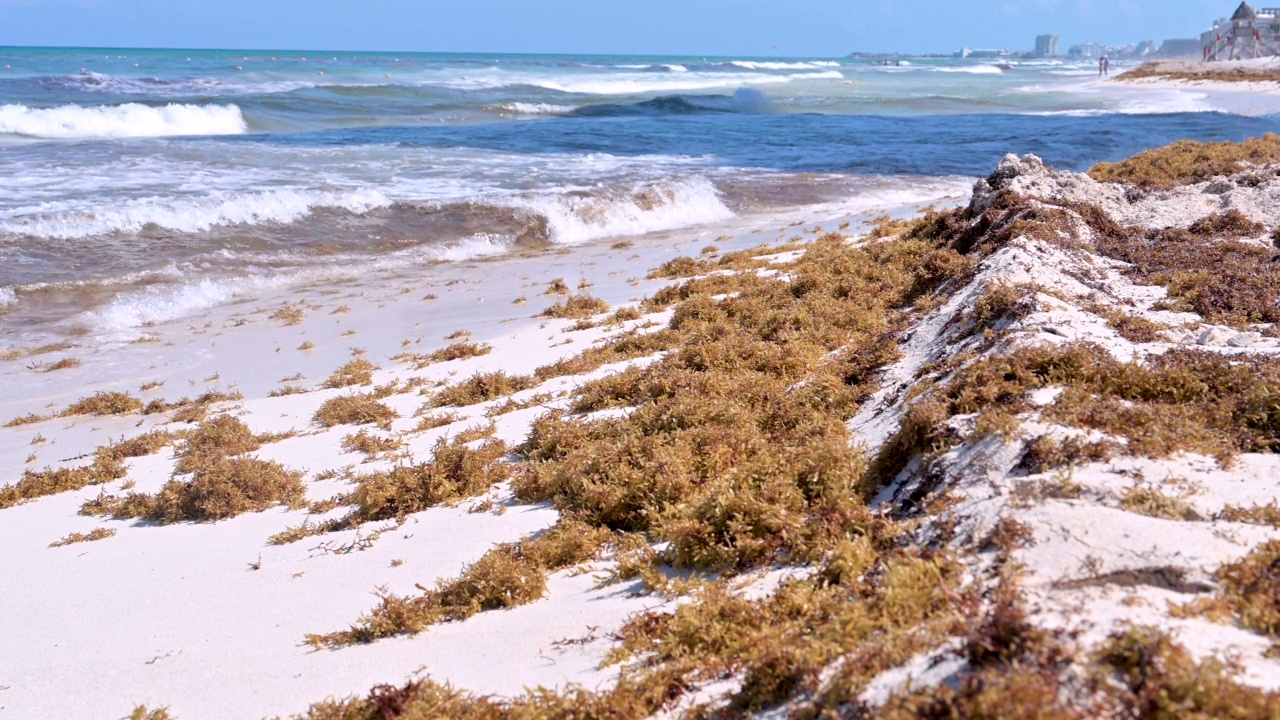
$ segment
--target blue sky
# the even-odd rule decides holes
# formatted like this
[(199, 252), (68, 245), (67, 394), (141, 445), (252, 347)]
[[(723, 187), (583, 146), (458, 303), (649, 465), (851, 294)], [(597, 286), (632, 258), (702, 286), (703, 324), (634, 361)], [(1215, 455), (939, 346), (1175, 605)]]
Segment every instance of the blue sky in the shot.
[(1030, 49), (1036, 33), (1058, 33), (1065, 45), (1094, 40), (1115, 44), (1195, 35), (1217, 17), (1231, 13), (1238, 2), (1211, 0), (857, 0), (0, 0), (0, 45), (525, 52), (734, 55), (838, 56), (857, 49), (878, 52), (949, 52), (962, 46)]

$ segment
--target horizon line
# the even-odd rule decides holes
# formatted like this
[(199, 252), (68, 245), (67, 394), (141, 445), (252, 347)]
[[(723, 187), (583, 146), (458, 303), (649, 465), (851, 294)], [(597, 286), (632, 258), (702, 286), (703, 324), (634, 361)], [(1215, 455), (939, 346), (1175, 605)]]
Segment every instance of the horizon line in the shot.
[[(166, 52), (217, 52), (240, 53), (304, 53), (327, 54), (333, 53), (433, 55), (556, 56), (643, 57), (662, 58), (678, 57), (689, 58), (698, 57), (722, 59), (739, 58), (836, 59), (860, 55), (880, 55), (909, 57), (954, 56), (958, 50), (912, 52), (897, 50), (874, 50), (854, 49), (838, 55), (813, 54), (809, 55), (784, 54), (777, 52), (770, 54), (757, 54), (743, 53), (719, 54), (688, 52), (668, 53), (644, 52), (623, 52), (619, 53), (597, 52), (541, 51), (520, 52), (483, 50), (406, 50), (402, 49), (368, 50), (325, 48), (182, 47), (103, 45), (11, 45), (0, 43), (0, 50), (55, 50), (116, 51), (120, 50)], [(1011, 53), (1029, 53), (1034, 51), (1025, 49), (1005, 50)]]

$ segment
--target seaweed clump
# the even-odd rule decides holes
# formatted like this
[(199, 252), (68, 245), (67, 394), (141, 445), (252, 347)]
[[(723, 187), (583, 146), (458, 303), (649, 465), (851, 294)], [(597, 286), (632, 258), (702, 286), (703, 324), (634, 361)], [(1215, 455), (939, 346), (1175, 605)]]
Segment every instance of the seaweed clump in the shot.
[(564, 300), (549, 307), (538, 315), (538, 317), (565, 319), (583, 319), (606, 311), (610, 308), (606, 302), (588, 294), (569, 295), (565, 300)]
[(155, 496), (130, 492), (110, 509), (115, 518), (141, 518), (160, 524), (169, 524), (188, 521), (209, 522), (231, 518), (244, 513), (261, 511), (282, 503), (294, 508), (300, 507), (305, 491), (301, 473), (288, 470), (278, 463), (252, 458), (218, 458), (196, 469), (189, 480), (170, 479)]
[(0, 509), (12, 507), (26, 500), (82, 489), (86, 487), (100, 485), (125, 477), (127, 469), (121, 460), (110, 453), (100, 452), (95, 454), (93, 462), (85, 467), (46, 469), (42, 471), (25, 470), (19, 482), (0, 488)]
[[(551, 502), (562, 512), (562, 523), (590, 529), (622, 551), (630, 568), (618, 578), (639, 577), (654, 588), (663, 585), (658, 566), (736, 573), (776, 562), (816, 562), (849, 538), (865, 537), (886, 552), (900, 537), (895, 525), (868, 509), (862, 499), (865, 461), (852, 444), (844, 423), (877, 385), (876, 370), (898, 357), (894, 333), (906, 326), (915, 302), (966, 276), (986, 245), (964, 235), (969, 221), (960, 212), (929, 215), (902, 238), (859, 247), (834, 233), (814, 240), (800, 258), (777, 266), (787, 275), (720, 274), (685, 282), (646, 301), (650, 309), (675, 305), (670, 325), (652, 340), (635, 334), (620, 341), (636, 352), (668, 351), (659, 361), (581, 385), (570, 403), (579, 414), (612, 407), (633, 407), (626, 416), (592, 419), (554, 413), (539, 419), (518, 453), (526, 464), (512, 482), (521, 502)], [(311, 637), (314, 644), (336, 646), (419, 630), (454, 616), (440, 608), (440, 595), (434, 591), (418, 597), (387, 597), (348, 631)], [(523, 388), (477, 376), (437, 395), (435, 405), (472, 403)], [(494, 567), (505, 567), (527, 552), (527, 542), (521, 551), (495, 550)], [(586, 365), (625, 354), (618, 349), (592, 354)], [(668, 544), (663, 552), (645, 550), (659, 541)], [(521, 602), (538, 595), (510, 594)]]
[(1171, 309), (1198, 313), (1211, 322), (1239, 326), (1263, 322), (1280, 323), (1280, 251), (1242, 239), (1263, 234), (1266, 229), (1234, 211), (1202, 218), (1186, 230), (1175, 228), (1152, 231), (1120, 227), (1095, 208), (1081, 208), (1094, 237), (1094, 247), (1101, 254), (1130, 264), (1124, 273), (1140, 282), (1167, 286), (1170, 298), (1166, 303)]
[(325, 401), (318, 409), (313, 418), (317, 423), (326, 428), (348, 424), (355, 425), (374, 424), (384, 429), (388, 429), (392, 421), (398, 418), (399, 414), (393, 409), (377, 399), (371, 394), (340, 395)]
[(1261, 718), (1273, 720), (1280, 718), (1280, 695), (1240, 684), (1231, 678), (1233, 667), (1213, 658), (1198, 663), (1166, 634), (1154, 628), (1136, 627), (1111, 636), (1095, 658), (1095, 674), (1104, 685), (1104, 689), (1129, 717), (1173, 720), (1179, 718)]
[(416, 369), (423, 369), (428, 366), (437, 363), (483, 356), (489, 354), (493, 348), (487, 344), (481, 344), (465, 341), (451, 344), (427, 354), (415, 353), (405, 353), (394, 357), (393, 359), (411, 364)]
[(1180, 609), (1181, 614), (1204, 614), (1216, 620), (1234, 619), (1243, 627), (1280, 642), (1280, 610), (1275, 601), (1280, 594), (1280, 541), (1265, 542), (1240, 560), (1223, 566), (1217, 573), (1219, 588), (1215, 597), (1196, 601)]
[(350, 498), (355, 507), (348, 515), (335, 523), (332, 529), (339, 529), (373, 521), (400, 518), (436, 505), (486, 493), (495, 485), (511, 477), (511, 465), (503, 461), (509, 449), (501, 440), (487, 440), (474, 449), (456, 438), (452, 441), (442, 438), (434, 445), (432, 461), (417, 465), (401, 465), (386, 471), (358, 477)]
[(125, 392), (104, 391), (75, 402), (60, 413), (64, 417), (80, 415), (120, 415), (138, 411), (143, 409), (143, 404), (140, 400)]
[(169, 524), (186, 521), (209, 522), (230, 518), (243, 513), (261, 511), (281, 503), (294, 507), (301, 504), (305, 491), (301, 473), (288, 470), (278, 463), (243, 456), (261, 447), (262, 438), (255, 435), (237, 418), (224, 415), (206, 421), (188, 433), (178, 452), (178, 461), (172, 478), (155, 494), (131, 492), (122, 497), (103, 495), (83, 505), (81, 513), (93, 515), (110, 515), (116, 518), (141, 518), (160, 524)]
[(369, 642), (394, 635), (419, 632), (436, 623), (463, 620), (479, 612), (526, 604), (542, 597), (546, 591), (546, 572), (585, 562), (593, 558), (606, 539), (599, 530), (571, 522), (562, 524), (536, 537), (516, 543), (498, 545), (465, 569), (457, 578), (439, 581), (435, 588), (415, 597), (400, 597), (384, 592), (379, 593), (381, 604), (348, 630), (324, 635), (308, 635), (306, 641), (317, 649)]
[(1117, 163), (1098, 163), (1087, 172), (1093, 179), (1103, 182), (1121, 182), (1145, 189), (1165, 189), (1206, 181), (1220, 175), (1231, 175), (1253, 166), (1280, 163), (1280, 135), (1268, 133), (1259, 137), (1247, 139), (1241, 142), (1203, 143), (1191, 140), (1178, 141), (1163, 147), (1146, 151)]
[(497, 399), (534, 387), (538, 383), (532, 376), (510, 375), (501, 371), (487, 373), (477, 373), (462, 381), (439, 390), (432, 400), (433, 407), (462, 406), (473, 405)]
[[(900, 429), (873, 463), (873, 474), (881, 484), (888, 481), (916, 455), (939, 453), (955, 440), (944, 421), (956, 415), (980, 414), (979, 428), (1001, 425), (994, 419), (1037, 410), (1048, 419), (1072, 426), (1100, 431), (1110, 438), (1124, 438), (1129, 453), (1164, 458), (1179, 452), (1200, 452), (1227, 462), (1241, 452), (1274, 452), (1280, 449), (1280, 413), (1276, 409), (1280, 394), (1280, 360), (1262, 357), (1232, 358), (1201, 350), (1176, 350), (1148, 358), (1146, 362), (1119, 362), (1100, 346), (1082, 342), (1054, 347), (1032, 347), (973, 363), (910, 407)], [(1030, 390), (1060, 386), (1063, 390), (1051, 404), (1039, 408), (1029, 400)], [(1038, 465), (1057, 463), (1055, 451), (1047, 446), (1035, 450), (1029, 461)], [(1082, 447), (1067, 452), (1065, 458), (1106, 457), (1106, 449)]]
[(350, 361), (334, 371), (322, 384), (323, 388), (335, 389), (357, 385), (369, 385), (373, 383), (373, 372), (379, 368), (364, 357), (360, 357)]

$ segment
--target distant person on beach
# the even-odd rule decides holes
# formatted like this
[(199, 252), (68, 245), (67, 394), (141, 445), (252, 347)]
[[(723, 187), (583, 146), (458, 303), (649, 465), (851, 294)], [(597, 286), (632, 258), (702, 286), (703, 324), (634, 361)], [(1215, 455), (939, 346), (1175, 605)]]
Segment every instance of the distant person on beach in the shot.
[(1104, 55), (1099, 59), (1099, 77), (1105, 76), (1109, 76), (1109, 58)]

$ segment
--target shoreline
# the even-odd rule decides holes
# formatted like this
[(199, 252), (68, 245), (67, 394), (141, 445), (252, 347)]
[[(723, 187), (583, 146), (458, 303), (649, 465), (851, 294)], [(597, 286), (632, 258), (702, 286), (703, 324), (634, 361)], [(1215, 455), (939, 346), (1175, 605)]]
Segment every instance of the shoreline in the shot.
[[(472, 331), (488, 339), (530, 326), (530, 316), (557, 299), (538, 295), (539, 287), (559, 276), (573, 286), (585, 279), (600, 287), (591, 290), (613, 305), (636, 300), (661, 285), (644, 279), (644, 272), (680, 254), (696, 255), (710, 243), (729, 253), (765, 241), (813, 217), (827, 217), (827, 225), (851, 222), (884, 212), (896, 214), (937, 203), (957, 202), (973, 181), (965, 177), (920, 178), (921, 191), (890, 190), (886, 200), (874, 192), (845, 200), (764, 213), (759, 212), (686, 228), (533, 249), (512, 248), (504, 253), (458, 261), (382, 263), (375, 259), (362, 269), (325, 271), (320, 278), (301, 277), (240, 292), (205, 307), (192, 307), (174, 317), (96, 332), (99, 338), (92, 343), (75, 334), (47, 334), (0, 350), (0, 377), (9, 391), (0, 390), (0, 416), (14, 417), (36, 411), (51, 401), (69, 402), (81, 386), (47, 395), (42, 388), (81, 383), (92, 371), (96, 389), (122, 389), (154, 379), (147, 374), (169, 373), (185, 364), (184, 376), (172, 378), (170, 384), (203, 382), (203, 378), (226, 372), (219, 364), (221, 342), (252, 346), (268, 367), (279, 365), (280, 378), (299, 370), (320, 377), (341, 363), (348, 346), (365, 346), (369, 352), (387, 357), (397, 354), (405, 337), (420, 338), (428, 319), (442, 313), (475, 326)], [(296, 328), (289, 325), (287, 342), (266, 329), (276, 324), (267, 317), (284, 305), (301, 305), (304, 319)], [(408, 316), (422, 316), (398, 336), (377, 315), (389, 308)], [(252, 375), (224, 378), (248, 394), (265, 394), (275, 386)], [(45, 373), (40, 370), (67, 358), (84, 362), (83, 367)], [(320, 319), (346, 307), (329, 318), (339, 333), (355, 329), (358, 334), (344, 338), (322, 326)], [(290, 352), (306, 340), (317, 343), (314, 351)], [(183, 365), (173, 365), (173, 358), (186, 352)], [(513, 299), (527, 297), (528, 305), (511, 305)], [(377, 328), (375, 338), (360, 328)], [(106, 367), (92, 370), (98, 357)], [(612, 247), (626, 242), (624, 251)]]
[[(735, 235), (811, 217), (856, 214), (862, 208), (901, 204), (964, 191), (973, 178), (957, 176), (844, 176), (818, 181), (783, 174), (784, 200), (777, 206), (753, 206), (745, 199), (716, 195), (709, 201), (701, 196), (684, 197), (682, 179), (653, 184), (672, 196), (655, 192), (658, 202), (649, 208), (645, 193), (614, 198), (612, 190), (596, 204), (553, 206), (542, 211), (529, 210), (531, 227), (540, 227), (546, 238), (505, 237), (501, 216), (496, 227), (473, 227), (474, 234), (456, 240), (428, 241), (436, 229), (407, 228), (400, 231), (415, 240), (407, 248), (373, 234), (368, 250), (355, 245), (330, 252), (321, 240), (326, 228), (313, 229), (294, 256), (273, 268), (270, 254), (256, 259), (251, 251), (238, 271), (231, 263), (213, 263), (220, 250), (213, 243), (204, 253), (157, 267), (121, 268), (123, 275), (86, 278), (82, 281), (51, 281), (0, 288), (0, 359), (48, 344), (83, 345), (85, 337), (105, 338), (109, 342), (126, 342), (152, 333), (150, 329), (198, 317), (223, 306), (254, 301), (279, 302), (296, 293), (349, 279), (351, 266), (361, 267), (361, 277), (377, 284), (391, 283), (395, 277), (456, 278), (447, 267), (483, 267), (495, 262), (538, 260), (557, 254), (590, 253), (617, 240), (628, 239), (648, 248), (706, 235)], [(279, 231), (264, 221), (216, 228), (221, 234)], [(765, 188), (750, 189), (750, 178), (737, 180), (748, 194), (763, 195)], [(811, 197), (795, 197), (798, 185), (810, 189)], [(349, 221), (356, 226), (366, 218), (356, 213)], [(363, 238), (359, 229), (337, 229)], [(207, 275), (198, 273), (205, 262), (212, 267)], [(551, 224), (568, 225), (563, 236)], [(221, 249), (235, 256), (236, 248)], [(837, 196), (836, 182), (845, 190)]]
[[(158, 341), (106, 347), (79, 366), (49, 371), (7, 363), (7, 399), (0, 412), (52, 415), (0, 428), (0, 467), (30, 470), (22, 487), (0, 485), (0, 573), (32, 581), (0, 600), (0, 613), (25, 620), (0, 645), (0, 714), (85, 718), (167, 706), (183, 720), (304, 713), (309, 720), (376, 716), (389, 694), (456, 717), (509, 701), (528, 714), (549, 706), (642, 717), (744, 707), (781, 712), (865, 706), (895, 720), (931, 703), (1019, 702), (1018, 709), (1138, 707), (1157, 691), (1199, 710), (1280, 705), (1280, 663), (1268, 651), (1276, 634), (1240, 604), (1280, 591), (1268, 574), (1243, 591), (1235, 578), (1280, 552), (1278, 423), (1273, 414), (1280, 358), (1277, 252), (1280, 156), (1266, 137), (1247, 148), (1216, 145), (1218, 175), (1155, 152), (1085, 174), (1050, 169), (1034, 156), (1007, 156), (972, 192), (914, 220), (922, 202), (720, 236), (715, 230), (452, 266), (388, 277), (352, 277), (154, 327)], [(1170, 674), (1133, 679), (1126, 652), (1149, 654)], [(1278, 156), (1274, 165), (1241, 170), (1231, 154)], [(152, 412), (143, 404), (161, 395), (171, 404)], [(220, 394), (183, 404), (178, 395)]]
[(1109, 92), (1117, 92), (1123, 87), (1170, 90), (1202, 95), (1205, 103), (1214, 111), (1254, 117), (1280, 114), (1280, 58), (1265, 58), (1260, 60), (1203, 63), (1191, 61), (1153, 61), (1134, 69), (1098, 82), (1097, 86)]
[[(106, 542), (47, 548), (61, 536), (102, 526), (76, 509), (100, 491), (92, 487), (2, 510), (0, 573), (45, 579), (3, 612), (45, 618), (0, 642), (0, 655), (20, 653), (32, 661), (0, 670), (1, 705), (69, 718), (128, 713), (131, 704), (169, 705), (180, 718), (259, 717), (299, 712), (322, 697), (364, 693), (372, 685), (426, 674), (481, 693), (514, 696), (530, 685), (609, 684), (618, 673), (595, 668), (610, 644), (603, 631), (656, 604), (635, 582), (596, 588), (608, 564), (551, 578), (552, 602), (512, 613), (482, 615), (470, 623), (345, 653), (314, 653), (300, 643), (305, 633), (338, 629), (369, 608), (379, 585), (401, 593), (453, 575), (495, 543), (511, 542), (554, 525), (558, 514), (546, 505), (518, 506), (506, 489), (415, 515), (406, 527), (386, 533), (367, 551), (348, 553), (328, 549), (361, 540), (361, 529), (282, 546), (265, 545), (266, 538), (313, 517), (302, 511), (268, 510), (217, 523), (151, 528), (147, 523), (107, 522), (118, 533)], [(49, 412), (98, 391), (128, 392), (146, 402), (212, 392), (244, 395), (213, 407), (242, 419), (257, 433), (300, 433), (255, 455), (307, 472), (308, 498), (316, 502), (344, 489), (343, 481), (314, 479), (348, 467), (365, 474), (429, 456), (435, 441), (483, 424), (496, 401), (462, 409), (459, 419), (437, 431), (413, 432), (422, 399), (407, 394), (391, 405), (402, 415), (389, 428), (406, 439), (401, 459), (367, 459), (340, 446), (358, 427), (317, 428), (311, 417), (323, 401), (351, 392), (316, 387), (332, 370), (358, 356), (379, 365), (372, 382), (393, 385), (415, 378), (429, 386), (484, 372), (522, 374), (580, 353), (601, 337), (667, 319), (660, 312), (612, 329), (570, 330), (574, 322), (536, 317), (563, 296), (542, 294), (552, 280), (562, 277), (573, 293), (589, 293), (616, 309), (629, 307), (671, 281), (644, 277), (667, 260), (717, 246), (712, 258), (768, 242), (785, 248), (841, 226), (856, 228), (879, 214), (912, 215), (925, 205), (959, 203), (941, 198), (904, 205), (875, 207), (814, 223), (772, 222), (725, 237), (715, 227), (467, 262), (434, 265), (370, 277), (354, 276), (236, 301), (142, 330), (155, 341), (72, 349), (0, 364), (0, 421)], [(0, 463), (7, 483), (24, 469), (77, 466), (103, 442), (170, 427), (167, 414), (55, 420), (0, 429)], [(467, 341), (494, 346), (488, 356), (438, 363), (418, 372), (391, 357), (442, 349), (459, 330)], [(567, 401), (560, 397), (496, 417), (495, 436), (514, 446), (523, 440), (534, 417)], [(172, 462), (161, 455), (130, 461), (134, 491), (154, 492), (162, 486)], [(552, 381), (514, 396), (517, 401), (564, 391), (617, 368)], [(96, 625), (91, 644), (47, 643), (46, 627), (68, 627)], [(60, 690), (67, 678), (56, 667), (95, 679), (69, 696)], [(79, 367), (47, 372), (31, 368), (69, 357), (82, 361)], [(221, 688), (253, 685), (255, 693), (226, 697)], [(308, 393), (268, 397), (289, 385), (310, 387)], [(110, 672), (89, 671), (107, 657), (116, 659)], [(283, 307), (302, 311), (298, 323), (278, 311)], [(144, 393), (139, 385), (164, 383)]]

